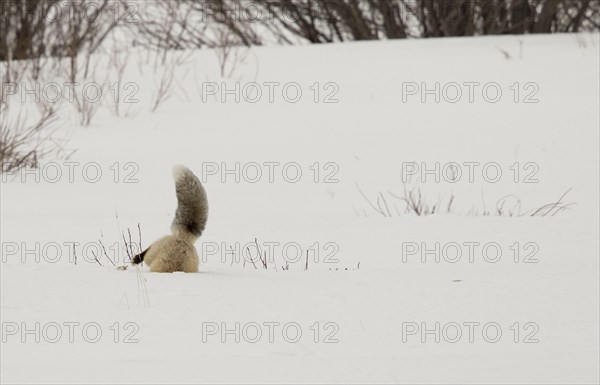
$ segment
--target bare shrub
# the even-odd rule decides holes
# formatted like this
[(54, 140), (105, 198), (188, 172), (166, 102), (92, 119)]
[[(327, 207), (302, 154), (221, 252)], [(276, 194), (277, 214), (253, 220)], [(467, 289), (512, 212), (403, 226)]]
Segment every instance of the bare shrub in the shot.
[(256, 0), (246, 3), (235, 0), (173, 0), (166, 2), (157, 3), (138, 27), (137, 37), (144, 46), (172, 49), (214, 47), (219, 44), (219, 29), (225, 29), (242, 45), (248, 46), (269, 43), (294, 44), (303, 41), (313, 43), (326, 43), (343, 41), (511, 34), (552, 33), (595, 31), (600, 30), (600, 2), (596, 0), (499, 0), (447, 0), (442, 1), (420, 0)]
[[(96, 60), (90, 69), (93, 56), (82, 56), (76, 55), (68, 58), (65, 66), (61, 60), (61, 69), (66, 79), (72, 84), (77, 84), (82, 85), (81, 92), (72, 92), (72, 103), (79, 117), (78, 122), (81, 126), (89, 126), (93, 117), (98, 111), (101, 105), (102, 98), (107, 87), (107, 79), (98, 80), (96, 73), (99, 64)], [(94, 87), (95, 94), (87, 91)]]
[(62, 151), (62, 145), (53, 138), (55, 130), (56, 116), (56, 112), (53, 106), (48, 104), (40, 104), (41, 115), (36, 122), (32, 124), (28, 124), (26, 120), (27, 114), (21, 110), (14, 116), (9, 116), (8, 105), (5, 103), (0, 105), (0, 173), (5, 172), (11, 172), (24, 167), (36, 167), (38, 162), (50, 155), (55, 155)]
[(239, 66), (245, 63), (249, 53), (249, 48), (242, 45), (239, 39), (231, 33), (231, 31), (225, 27), (219, 27), (217, 30), (217, 44), (214, 49), (215, 54), (219, 65), (220, 74), (222, 78), (231, 78), (238, 67)]
[[(70, 57), (83, 53), (90, 55), (96, 51), (108, 35), (121, 21), (126, 15), (121, 12), (119, 17), (109, 9), (116, 4), (113, 0), (81, 0), (70, 2), (66, 2), (59, 0), (3, 0), (0, 9), (0, 61), (5, 61), (31, 59), (40, 59), (44, 57)], [(38, 66), (34, 73), (38, 73), (39, 66), (43, 65), (44, 61), (34, 61), (34, 65)], [(54, 14), (51, 9), (59, 9)]]
[(160, 71), (160, 75), (158, 78), (158, 82), (155, 82), (155, 86), (151, 106), (151, 111), (154, 112), (165, 102), (172, 96), (172, 87), (175, 77), (175, 63), (170, 63), (169, 65), (163, 66)]
[(116, 76), (116, 80), (115, 87), (110, 86), (113, 93), (113, 103), (110, 104), (112, 112), (119, 118), (123, 112), (121, 106), (123, 99), (121, 93), (125, 72), (128, 62), (129, 55), (125, 54), (126, 50), (117, 46), (115, 41), (112, 47), (110, 53), (109, 65), (113, 68)]
[[(455, 195), (451, 193), (447, 198), (438, 197), (437, 201), (425, 197), (418, 186), (413, 186), (409, 188), (404, 183), (402, 195), (389, 191), (385, 194), (379, 191), (375, 199), (370, 199), (356, 183), (357, 190), (374, 212), (384, 217), (390, 217), (414, 214), (418, 216), (425, 216), (437, 214), (449, 214), (454, 212), (453, 206), (455, 201)], [(568, 189), (557, 201), (548, 203), (533, 209), (523, 211), (520, 198), (513, 194), (504, 196), (497, 200), (495, 210), (491, 212), (485, 209), (472, 208), (465, 214), (471, 216), (500, 216), (511, 217), (534, 216), (555, 216), (563, 211), (571, 209), (576, 203), (563, 201), (572, 189)], [(400, 208), (395, 202), (401, 203)], [(368, 216), (365, 210), (363, 215)]]

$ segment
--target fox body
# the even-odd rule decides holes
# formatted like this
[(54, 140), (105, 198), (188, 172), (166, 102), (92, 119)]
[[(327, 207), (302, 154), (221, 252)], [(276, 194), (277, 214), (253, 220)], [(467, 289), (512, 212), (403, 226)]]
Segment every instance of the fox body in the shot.
[(186, 167), (177, 165), (173, 169), (173, 176), (175, 183), (178, 206), (171, 228), (172, 235), (168, 235), (157, 240), (141, 253), (135, 256), (133, 260), (134, 265), (145, 261), (152, 272), (173, 272), (177, 271), (198, 272), (199, 259), (194, 244), (204, 231), (208, 216), (208, 203), (206, 193), (198, 178)]

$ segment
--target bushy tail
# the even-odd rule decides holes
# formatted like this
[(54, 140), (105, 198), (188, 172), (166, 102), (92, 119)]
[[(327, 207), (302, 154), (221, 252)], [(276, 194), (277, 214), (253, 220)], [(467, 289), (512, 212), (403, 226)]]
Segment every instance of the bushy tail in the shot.
[(199, 179), (187, 168), (180, 165), (173, 166), (173, 177), (175, 182), (178, 205), (171, 229), (174, 235), (187, 240), (193, 241), (201, 235), (205, 228), (208, 216), (208, 203), (206, 193)]

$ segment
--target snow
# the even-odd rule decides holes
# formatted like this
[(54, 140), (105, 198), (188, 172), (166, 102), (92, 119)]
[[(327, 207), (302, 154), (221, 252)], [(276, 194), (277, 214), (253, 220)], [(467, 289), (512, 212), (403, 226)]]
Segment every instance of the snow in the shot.
[[(71, 137), (67, 147), (78, 150), (67, 160), (43, 165), (41, 170), (3, 177), (0, 193), (2, 254), (0, 269), (2, 339), (0, 381), (8, 383), (599, 383), (599, 340), (599, 34), (514, 36), (374, 42), (313, 46), (253, 48), (244, 63), (239, 63), (230, 79), (222, 80), (213, 51), (192, 52), (176, 70), (172, 96), (151, 113), (150, 106), (161, 73), (140, 53), (132, 52), (124, 79), (139, 85), (132, 117), (117, 117), (104, 105), (88, 127), (78, 127), (76, 111), (66, 102), (61, 109), (62, 132)], [(170, 169), (176, 164), (187, 165), (204, 182), (211, 208), (206, 232), (195, 245), (202, 256), (199, 274), (158, 274), (136, 269), (117, 270), (97, 248), (100, 238), (117, 265), (125, 265), (122, 234), (137, 244), (139, 222), (143, 247), (168, 232), (177, 203)], [(464, 172), (458, 184), (418, 171), (405, 185), (421, 188), (424, 200), (441, 203), (442, 212), (427, 217), (404, 213), (401, 201), (390, 194), (403, 194), (402, 171), (414, 163), (430, 168), (456, 161)], [(519, 200), (521, 214), (555, 201), (570, 189), (563, 202), (576, 204), (552, 216), (495, 216), (496, 201), (512, 193), (510, 208)], [(402, 93), (423, 82), (430, 88), (456, 82), (465, 93), (458, 103)], [(258, 103), (199, 92), (224, 88), (257, 83), (264, 95)], [(268, 82), (297, 83), (304, 94), (298, 103), (288, 103), (278, 91), (272, 104), (267, 98)], [(255, 239), (268, 254), (267, 270), (257, 261), (232, 261), (231, 247), (238, 259), (245, 249), (255, 255)], [(494, 81), (504, 92), (497, 104), (485, 101), (479, 90)], [(357, 188), (375, 205), (380, 193), (389, 205), (390, 217), (376, 213)], [(480, 170), (493, 162), (503, 173), (494, 184)], [(481, 83), (470, 104), (464, 82)], [(479, 162), (469, 183), (468, 162)], [(517, 104), (511, 87), (518, 81), (520, 92)], [(534, 89), (537, 103), (522, 102)], [(297, 183), (290, 182), (299, 167), (303, 175)], [(338, 103), (322, 102), (332, 91)], [(56, 168), (62, 173), (55, 183), (49, 182)], [(258, 168), (263, 174), (255, 184), (250, 182)], [(457, 324), (463, 336), (452, 343)], [(319, 103), (311, 86), (319, 82)], [(438, 256), (426, 252), (439, 243)], [(113, 80), (112, 69), (100, 67)], [(237, 182), (232, 171), (240, 163)], [(93, 343), (98, 327), (103, 335)], [(498, 327), (503, 335), (493, 343)], [(54, 344), (56, 329), (63, 334)], [(94, 184), (95, 170), (103, 172)], [(450, 212), (444, 209), (454, 195)], [(303, 335), (294, 343), (297, 328)], [(75, 242), (76, 264), (70, 242)]]

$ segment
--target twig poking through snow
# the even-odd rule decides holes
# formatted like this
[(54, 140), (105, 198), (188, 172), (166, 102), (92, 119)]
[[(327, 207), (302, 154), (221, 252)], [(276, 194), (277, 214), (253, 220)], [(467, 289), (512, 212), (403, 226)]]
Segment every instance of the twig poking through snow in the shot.
[(107, 254), (106, 249), (101, 239), (99, 239), (99, 242), (102, 248), (103, 252), (103, 253), (108, 260), (110, 261), (113, 266), (117, 266), (115, 264)]
[(94, 251), (92, 249), (92, 253), (96, 262), (101, 266), (103, 266), (98, 259)]
[(306, 256), (305, 269), (303, 270), (307, 271), (308, 269), (308, 264), (309, 254), (309, 250), (307, 250), (306, 252)]
[(130, 253), (130, 251), (128, 247), (127, 246), (127, 242), (125, 236), (125, 235), (122, 231), (122, 236), (126, 253), (129, 259), (128, 263), (133, 261), (133, 257)]
[[(254, 262), (253, 257), (252, 259), (249, 247), (247, 247), (248, 255), (250, 256), (250, 260), (255, 268), (256, 270), (257, 268), (257, 267), (255, 263)], [(244, 260), (245, 262), (245, 259)]]
[(137, 228), (138, 226), (139, 242), (139, 252), (141, 253), (143, 251), (142, 246), (142, 241), (141, 230), (140, 223), (138, 223)]
[(146, 279), (143, 272), (140, 268), (139, 265), (135, 265), (137, 281), (138, 291), (138, 307), (140, 304), (140, 295), (141, 295), (144, 307), (150, 307), (150, 303), (149, 294), (146, 285)]

